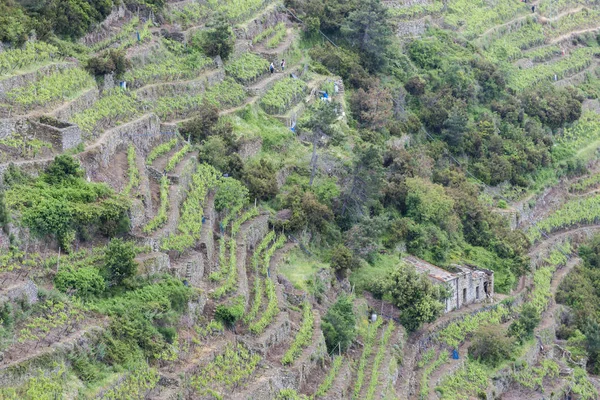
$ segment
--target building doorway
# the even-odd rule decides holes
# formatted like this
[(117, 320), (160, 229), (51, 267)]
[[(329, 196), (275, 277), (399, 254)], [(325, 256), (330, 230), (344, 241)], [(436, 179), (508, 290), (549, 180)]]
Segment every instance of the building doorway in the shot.
[(467, 301), (467, 290), (465, 287), (463, 290), (463, 303), (466, 303)]

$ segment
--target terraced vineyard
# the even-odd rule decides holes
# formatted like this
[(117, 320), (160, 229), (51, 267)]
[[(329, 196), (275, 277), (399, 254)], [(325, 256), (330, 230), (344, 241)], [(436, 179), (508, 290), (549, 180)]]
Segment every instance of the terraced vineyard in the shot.
[[(0, 377), (0, 398), (161, 399), (388, 399), (537, 398), (548, 395), (598, 398), (595, 380), (576, 360), (591, 360), (584, 332), (573, 328), (574, 318), (559, 318), (555, 299), (565, 275), (580, 270), (570, 238), (582, 246), (600, 222), (597, 160), (600, 143), (599, 109), (600, 3), (576, 0), (506, 1), (426, 0), (317, 3), (227, 0), (147, 2), (132, 0), (109, 11), (114, 2), (87, 2), (76, 19), (89, 25), (75, 35), (52, 23), (61, 16), (47, 4), (36, 10), (11, 4), (0, 6), (10, 30), (0, 27), (0, 87)], [(480, 274), (496, 273), (498, 295), (477, 286), (477, 302), (447, 313), (451, 299), (400, 261), (409, 253), (457, 274), (455, 265), (476, 265)], [(486, 364), (475, 345), (491, 336), (512, 349), (499, 364)], [(540, 184), (548, 186), (542, 194), (532, 193)]]

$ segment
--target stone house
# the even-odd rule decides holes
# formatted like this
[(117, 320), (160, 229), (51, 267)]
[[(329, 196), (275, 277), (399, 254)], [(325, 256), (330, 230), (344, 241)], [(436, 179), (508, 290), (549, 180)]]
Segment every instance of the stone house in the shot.
[(481, 302), (493, 296), (494, 290), (494, 276), (492, 271), (475, 267), (475, 266), (452, 265), (454, 272), (448, 271), (413, 256), (407, 256), (403, 260), (416, 268), (417, 272), (427, 274), (430, 279), (437, 284), (446, 284), (452, 294), (445, 302), (445, 311), (446, 313), (460, 308), (465, 305)]

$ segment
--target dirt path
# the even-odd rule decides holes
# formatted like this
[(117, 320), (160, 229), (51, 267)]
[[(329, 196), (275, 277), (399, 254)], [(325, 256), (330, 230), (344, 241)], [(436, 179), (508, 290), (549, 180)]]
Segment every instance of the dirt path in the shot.
[(578, 265), (583, 261), (578, 257), (572, 257), (564, 267), (558, 269), (553, 275), (551, 283), (551, 296), (549, 301), (549, 305), (542, 315), (542, 321), (536, 330), (539, 331), (547, 328), (553, 325), (555, 313), (558, 307), (558, 305), (555, 300), (555, 296), (559, 286), (567, 275)]
[(550, 40), (547, 44), (554, 44), (560, 42), (573, 36), (581, 35), (581, 34), (595, 31), (600, 30), (600, 26), (595, 26), (597, 27), (588, 28), (580, 30), (569, 32), (567, 33)]

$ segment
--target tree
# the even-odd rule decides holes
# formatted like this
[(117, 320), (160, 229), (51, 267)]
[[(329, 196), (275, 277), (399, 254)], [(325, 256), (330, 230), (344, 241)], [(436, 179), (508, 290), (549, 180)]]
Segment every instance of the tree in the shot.
[(186, 139), (190, 136), (192, 142), (199, 143), (206, 139), (210, 136), (214, 134), (214, 129), (219, 120), (219, 108), (210, 102), (204, 101), (199, 108), (198, 114), (192, 119), (184, 123), (180, 129), (182, 136)]
[(66, 267), (60, 269), (54, 279), (56, 288), (63, 292), (74, 290), (78, 297), (85, 298), (92, 296), (99, 295), (104, 291), (106, 286), (104, 278), (100, 274), (96, 267), (84, 267), (76, 269), (70, 267)]
[(346, 179), (346, 186), (341, 199), (342, 201), (340, 214), (346, 224), (350, 225), (360, 219), (365, 215), (365, 207), (370, 200), (378, 199), (383, 177), (383, 160), (379, 148), (371, 144), (363, 146), (357, 146), (355, 150), (355, 156), (353, 170)]
[(470, 357), (495, 368), (500, 362), (510, 359), (514, 344), (514, 341), (509, 338), (495, 326), (489, 326), (484, 328), (476, 333), (471, 346), (469, 347), (468, 352)]
[(216, 210), (220, 212), (229, 207), (232, 209), (238, 206), (247, 204), (249, 200), (249, 191), (241, 182), (233, 178), (223, 178), (219, 183), (218, 189), (216, 193), (214, 202)]
[(234, 33), (231, 27), (231, 25), (223, 15), (218, 15), (208, 27), (209, 29), (201, 32), (197, 35), (193, 37), (191, 42), (192, 46), (197, 47), (202, 49), (206, 55), (213, 57), (220, 56), (221, 60), (226, 60), (234, 49), (235, 42)]
[(333, 248), (331, 252), (331, 258), (330, 263), (331, 267), (337, 272), (356, 269), (358, 267), (358, 263), (352, 251), (345, 246), (341, 244)]
[(124, 280), (135, 275), (137, 271), (137, 264), (134, 260), (136, 254), (133, 243), (124, 241), (121, 239), (113, 238), (107, 246), (105, 257), (105, 267), (112, 281), (117, 285), (122, 284)]
[(453, 199), (446, 194), (444, 187), (421, 178), (406, 178), (407, 193), (406, 202), (407, 215), (420, 223), (432, 223), (446, 229), (457, 223), (454, 219), (453, 211), (454, 203)]
[(344, 21), (341, 27), (341, 33), (345, 35), (351, 44), (360, 51), (362, 63), (369, 71), (374, 72), (381, 71), (386, 63), (387, 49), (391, 42), (391, 37), (393, 33), (389, 23), (390, 20), (387, 7), (382, 4), (380, 0), (364, 0), (359, 2), (356, 7), (348, 16)]
[(510, 337), (514, 337), (521, 343), (522, 343), (531, 338), (535, 329), (540, 322), (541, 318), (540, 314), (534, 305), (527, 303), (523, 305), (519, 318), (510, 325), (508, 331)]
[(339, 344), (339, 350), (344, 352), (348, 348), (356, 336), (356, 318), (353, 311), (353, 306), (350, 296), (341, 295), (334, 304), (327, 312), (322, 321), (321, 326), (325, 339), (327, 347), (330, 352), (337, 349)]
[(244, 179), (253, 197), (263, 200), (267, 200), (273, 197), (277, 194), (278, 190), (275, 167), (271, 162), (263, 158), (256, 162), (245, 167), (244, 174)]
[(27, 40), (31, 22), (29, 18), (19, 6), (12, 0), (6, 0), (0, 3), (0, 42), (8, 42), (19, 46)]
[(114, 73), (119, 80), (125, 72), (132, 67), (131, 61), (126, 56), (125, 50), (117, 49), (110, 49), (97, 56), (89, 59), (86, 64), (86, 70), (91, 74), (95, 76), (102, 76), (102, 75)]
[(360, 123), (361, 127), (377, 130), (385, 126), (392, 115), (393, 104), (391, 92), (386, 88), (376, 85), (371, 85), (366, 91), (361, 87), (353, 95), (351, 99), (352, 110), (355, 117)]
[(4, 196), (4, 189), (0, 183), (0, 226), (4, 232), (6, 234), (10, 233), (8, 231), (9, 216), (7, 208), (5, 203)]
[(393, 303), (401, 310), (400, 320), (403, 326), (409, 331), (415, 331), (424, 323), (432, 322), (440, 315), (443, 309), (443, 305), (440, 300), (444, 298), (446, 294), (439, 286), (432, 283), (426, 275), (417, 273), (416, 269), (412, 266), (402, 263), (395, 270), (390, 273), (387, 282), (387, 293), (391, 296)]
[(311, 175), (309, 185), (312, 186), (316, 172), (318, 155), (317, 154), (317, 146), (321, 138), (325, 135), (332, 136), (333, 132), (332, 125), (335, 121), (337, 117), (336, 106), (334, 103), (326, 102), (317, 102), (311, 108), (310, 118), (305, 122), (300, 125), (300, 131), (312, 132), (312, 136), (313, 150), (310, 164), (311, 168)]
[(56, 157), (54, 161), (48, 166), (45, 172), (45, 181), (51, 184), (57, 184), (71, 177), (83, 177), (83, 171), (80, 167), (79, 162), (69, 155), (64, 154)]

